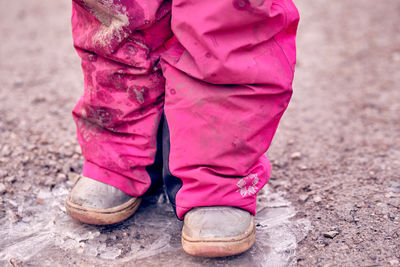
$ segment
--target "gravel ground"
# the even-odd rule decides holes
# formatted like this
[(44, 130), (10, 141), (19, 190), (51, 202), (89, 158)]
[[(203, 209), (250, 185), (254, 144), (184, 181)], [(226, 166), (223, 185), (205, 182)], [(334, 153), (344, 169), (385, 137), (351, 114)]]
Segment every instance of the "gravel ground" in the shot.
[(73, 51), (69, 23), (69, 1), (0, 1), (0, 32), (3, 40), (0, 49), (0, 221), (3, 228), (0, 232), (0, 263), (14, 266), (85, 265), (108, 265), (125, 264), (202, 266), (206, 265), (273, 266), (291, 265), (298, 266), (400, 266), (400, 9), (400, 2), (396, 0), (376, 1), (334, 1), (312, 0), (296, 1), (302, 17), (298, 39), (298, 64), (294, 83), (295, 94), (268, 153), (273, 163), (273, 174), (268, 187), (260, 199), (258, 222), (258, 240), (255, 248), (241, 256), (216, 260), (200, 260), (184, 255), (179, 246), (179, 231), (182, 224), (173, 218), (171, 210), (162, 195), (150, 197), (135, 217), (115, 227), (100, 227), (86, 226), (73, 221), (66, 216), (62, 201), (82, 169), (82, 159), (75, 137), (75, 128), (70, 113), (82, 90), (82, 77), (78, 55)]

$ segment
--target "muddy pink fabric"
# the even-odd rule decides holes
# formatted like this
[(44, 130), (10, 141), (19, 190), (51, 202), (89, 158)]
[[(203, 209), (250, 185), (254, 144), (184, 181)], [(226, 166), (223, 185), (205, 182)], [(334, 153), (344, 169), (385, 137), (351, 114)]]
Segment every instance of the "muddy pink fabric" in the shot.
[(271, 170), (269, 162), (265, 155), (282, 115), (290, 101), (295, 61), (295, 37), (298, 20), (298, 13), (291, 0), (175, 0), (171, 1), (151, 0), (75, 0), (73, 4), (72, 27), (75, 47), (81, 57), (84, 76), (84, 93), (73, 112), (77, 127), (78, 137), (85, 160), (83, 175), (112, 185), (133, 196), (139, 196), (145, 193), (152, 181), (144, 168), (154, 162), (157, 130), (162, 113), (165, 113), (170, 133), (169, 169), (172, 174), (182, 180), (183, 185), (176, 195), (176, 209), (179, 219), (192, 207), (221, 205), (241, 207), (255, 214), (256, 194), (267, 182)]

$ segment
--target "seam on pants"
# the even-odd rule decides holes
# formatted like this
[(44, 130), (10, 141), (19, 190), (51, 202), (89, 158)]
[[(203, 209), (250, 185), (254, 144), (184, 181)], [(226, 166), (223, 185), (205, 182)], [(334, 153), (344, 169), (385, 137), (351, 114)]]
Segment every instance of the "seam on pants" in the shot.
[(275, 43), (280, 49), (284, 55), (288, 66), (290, 70), (292, 77), (294, 74), (294, 70), (291, 65), (288, 57), (286, 53), (282, 47), (279, 43), (275, 38), (274, 36), (273, 39), (273, 40)]
[[(286, 7), (279, 3), (275, 2), (272, 3), (272, 4), (280, 7), (283, 12), (282, 14), (284, 15), (284, 26), (282, 31), (278, 33), (278, 34), (284, 31), (288, 26), (288, 12), (289, 12)], [(275, 36), (272, 38), (274, 42), (280, 49), (284, 55), (286, 59), (286, 61), (293, 77), (294, 74), (294, 70), (291, 65), (288, 57), (286, 53), (282, 47), (276, 39)]]

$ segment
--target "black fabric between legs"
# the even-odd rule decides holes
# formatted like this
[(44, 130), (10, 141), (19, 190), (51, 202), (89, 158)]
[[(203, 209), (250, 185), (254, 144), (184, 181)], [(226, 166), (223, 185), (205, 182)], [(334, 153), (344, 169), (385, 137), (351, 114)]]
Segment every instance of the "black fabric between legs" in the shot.
[(163, 115), (163, 136), (162, 141), (163, 145), (162, 149), (163, 159), (163, 168), (162, 170), (164, 183), (164, 187), (169, 200), (173, 206), (176, 215), (176, 196), (178, 192), (182, 186), (182, 180), (178, 178), (171, 174), (169, 167), (170, 144), (170, 136), (168, 124), (164, 113)]

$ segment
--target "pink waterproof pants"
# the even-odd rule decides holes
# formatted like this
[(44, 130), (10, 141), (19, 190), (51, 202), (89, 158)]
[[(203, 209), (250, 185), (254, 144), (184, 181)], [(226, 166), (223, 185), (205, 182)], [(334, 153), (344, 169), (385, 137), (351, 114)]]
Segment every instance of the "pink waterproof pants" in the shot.
[(270, 163), (265, 155), (280, 119), (290, 100), (295, 62), (295, 37), (299, 16), (291, 0), (73, 0), (72, 27), (75, 47), (82, 60), (84, 79), (84, 93), (73, 112), (77, 127), (78, 139), (85, 159), (83, 175), (116, 187), (132, 196), (141, 196), (163, 176), (168, 195), (180, 220), (192, 207), (221, 205), (239, 207), (255, 214), (257, 192), (265, 185), (270, 174)]

